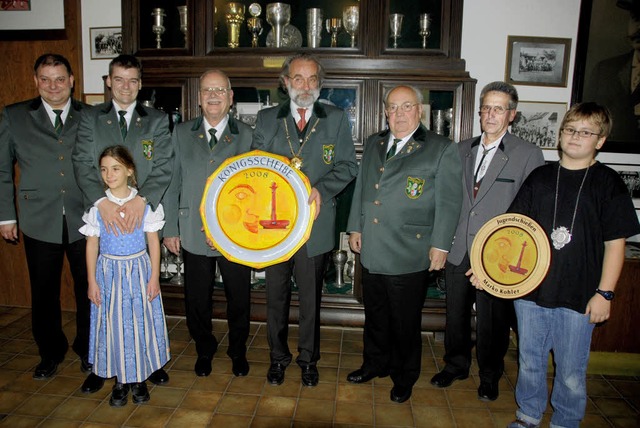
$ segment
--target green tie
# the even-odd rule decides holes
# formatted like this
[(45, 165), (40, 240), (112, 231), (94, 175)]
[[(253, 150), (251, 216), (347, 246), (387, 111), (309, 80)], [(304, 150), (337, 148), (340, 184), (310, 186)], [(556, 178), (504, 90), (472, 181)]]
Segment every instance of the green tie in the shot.
[(127, 123), (125, 117), (127, 113), (127, 111), (123, 110), (121, 110), (117, 112), (120, 116), (119, 124), (123, 140), (125, 140), (127, 135)]
[(54, 126), (55, 131), (57, 136), (60, 136), (63, 127), (63, 123), (61, 117), (62, 112), (63, 114), (63, 110), (55, 109), (57, 110), (53, 110), (56, 116)]
[(209, 145), (211, 150), (213, 149), (216, 144), (217, 144), (218, 140), (216, 136), (216, 129), (214, 128), (210, 128), (208, 131), (211, 137), (209, 141)]
[(397, 146), (398, 142), (399, 142), (402, 140), (400, 139), (395, 138), (391, 147), (387, 153), (386, 158), (386, 160), (390, 159), (392, 157), (396, 154)]

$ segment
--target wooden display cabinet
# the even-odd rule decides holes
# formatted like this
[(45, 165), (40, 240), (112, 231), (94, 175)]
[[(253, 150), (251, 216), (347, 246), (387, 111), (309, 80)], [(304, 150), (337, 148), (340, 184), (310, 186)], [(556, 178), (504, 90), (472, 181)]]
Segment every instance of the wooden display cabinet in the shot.
[[(314, 53), (326, 70), (326, 79), (321, 96), (346, 109), (352, 124), (356, 154), (360, 157), (367, 136), (384, 128), (386, 124), (382, 101), (385, 91), (399, 84), (413, 84), (423, 93), (425, 106), (431, 110), (442, 110), (450, 113), (450, 123), (438, 130), (456, 141), (471, 137), (475, 115), (473, 109), (476, 81), (470, 77), (460, 56), (463, 0), (308, 0), (290, 1), (291, 11), (290, 23), (299, 33), (301, 46), (286, 46), (278, 48), (266, 46), (269, 33), (273, 31), (266, 18), (267, 1), (240, 1), (245, 7), (244, 19), (239, 30), (239, 47), (228, 47), (229, 35), (225, 14), (228, 2), (220, 0), (122, 0), (123, 51), (137, 56), (143, 63), (143, 89), (157, 94), (155, 106), (171, 112), (177, 105), (184, 120), (195, 118), (200, 114), (198, 102), (199, 77), (204, 71), (214, 68), (222, 69), (229, 75), (235, 94), (235, 103), (250, 102), (263, 104), (284, 102), (284, 94), (278, 90), (278, 77), (282, 63), (289, 56), (300, 51)], [(359, 7), (359, 24), (353, 48), (344, 29), (338, 34), (337, 47), (330, 47), (330, 35), (323, 29), (319, 47), (308, 48), (306, 14), (307, 8), (321, 8), (325, 18), (342, 18), (342, 11), (349, 5)], [(361, 325), (364, 318), (356, 281), (354, 296), (323, 295), (323, 322), (348, 325)], [(444, 302), (440, 299), (426, 299), (424, 326), (431, 330), (442, 330), (444, 326)], [(251, 3), (260, 4), (263, 29), (256, 48), (251, 47), (251, 37), (246, 24)], [(390, 14), (402, 14), (404, 18), (396, 49), (390, 36)], [(176, 302), (167, 304), (168, 311), (180, 313), (181, 290), (168, 286), (163, 290), (165, 299), (176, 298)], [(162, 8), (164, 12), (161, 48), (157, 49), (153, 12), (154, 8)], [(430, 33), (424, 50), (419, 32), (419, 16), (424, 13), (430, 13)], [(263, 320), (264, 295), (259, 292), (254, 292), (252, 317)], [(187, 5), (187, 35), (181, 32), (178, 7)], [(424, 117), (431, 129), (435, 128), (431, 117)]]

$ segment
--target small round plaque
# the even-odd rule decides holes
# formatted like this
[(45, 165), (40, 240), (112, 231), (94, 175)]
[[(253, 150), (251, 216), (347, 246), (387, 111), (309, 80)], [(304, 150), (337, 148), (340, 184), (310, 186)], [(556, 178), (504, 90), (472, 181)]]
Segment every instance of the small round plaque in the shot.
[(470, 255), (471, 268), (485, 291), (497, 297), (511, 299), (522, 297), (536, 288), (545, 277), (549, 267), (551, 252), (548, 238), (542, 227), (530, 217), (520, 214), (504, 214), (495, 217), (488, 221), (478, 232), (473, 242)]
[(253, 3), (249, 5), (248, 10), (251, 16), (256, 17), (258, 17), (261, 13), (262, 9), (259, 3)]
[(300, 171), (290, 166), (288, 158), (260, 151), (252, 151), (226, 160), (207, 180), (200, 208), (200, 212), (206, 235), (212, 242), (215, 248), (229, 260), (259, 269), (288, 260), (309, 238), (316, 209), (315, 204), (308, 204), (311, 188), (308, 178)]

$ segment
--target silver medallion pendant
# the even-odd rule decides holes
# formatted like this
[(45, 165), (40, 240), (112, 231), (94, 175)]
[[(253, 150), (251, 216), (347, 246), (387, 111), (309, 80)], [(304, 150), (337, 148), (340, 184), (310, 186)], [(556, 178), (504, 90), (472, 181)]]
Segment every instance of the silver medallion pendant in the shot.
[(554, 248), (558, 250), (562, 249), (565, 245), (571, 242), (572, 236), (569, 230), (565, 226), (554, 228), (550, 236), (551, 237)]

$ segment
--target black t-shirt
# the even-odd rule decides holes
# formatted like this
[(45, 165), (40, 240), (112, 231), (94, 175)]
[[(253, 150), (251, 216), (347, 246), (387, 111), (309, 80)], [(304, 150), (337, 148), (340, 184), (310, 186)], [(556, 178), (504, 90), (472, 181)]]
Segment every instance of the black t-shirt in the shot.
[[(551, 244), (551, 262), (548, 274), (538, 288), (524, 298), (544, 307), (554, 308), (563, 307), (584, 313), (588, 302), (598, 287), (601, 276), (604, 252), (604, 242), (627, 237), (640, 233), (640, 226), (628, 190), (623, 181), (614, 170), (598, 162), (587, 169), (576, 170), (560, 169), (555, 227), (563, 226), (571, 230), (572, 241), (559, 250), (554, 249), (550, 236), (554, 222), (554, 203), (556, 196), (556, 186), (559, 162), (542, 166), (533, 171), (525, 181), (508, 212), (525, 214), (538, 222), (546, 232)], [(580, 186), (587, 173), (579, 198), (573, 229), (571, 225)]]

